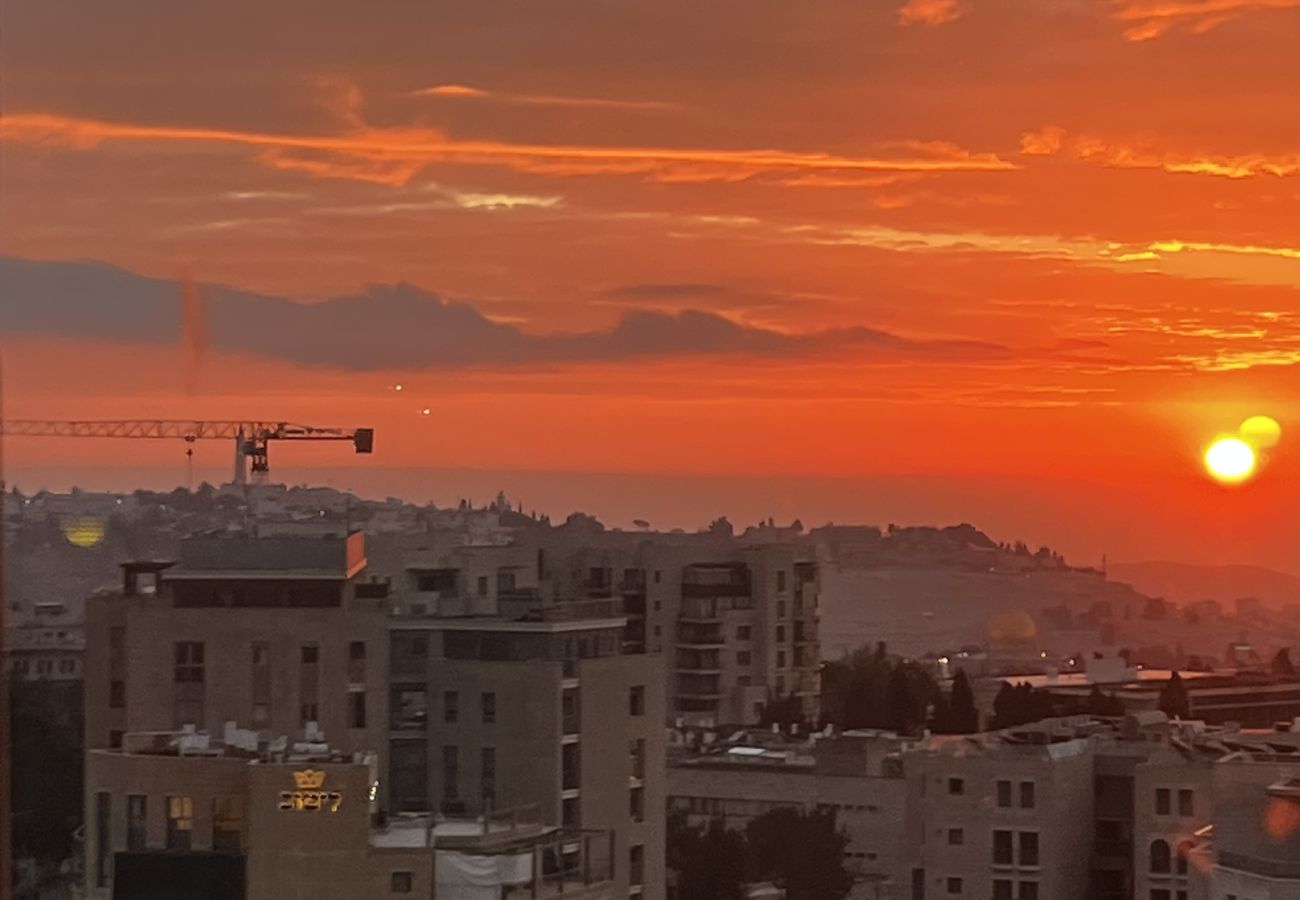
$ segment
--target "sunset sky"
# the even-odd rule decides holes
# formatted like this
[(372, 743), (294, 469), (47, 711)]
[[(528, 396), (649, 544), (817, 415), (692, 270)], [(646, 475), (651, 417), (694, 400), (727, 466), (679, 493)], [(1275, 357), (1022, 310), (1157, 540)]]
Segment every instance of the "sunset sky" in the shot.
[[(340, 459), (338, 448), (278, 450), (283, 478), (310, 479), (314, 467), (359, 488), (445, 502), (497, 483), (557, 516), (581, 504), (616, 523), (646, 514), (662, 525), (697, 525), (713, 514), (895, 522), (972, 520), (1001, 538), (1053, 544), (1080, 562), (1165, 558), (1300, 567), (1300, 0), (795, 0), (310, 3), (306, 2), (4, 3), (3, 111), (0, 117), (0, 311), (10, 417), (265, 417), (378, 429), (373, 459)], [(9, 441), (8, 479), (22, 486), (133, 485), (142, 466), (157, 465), (151, 484), (184, 481), (176, 446)], [(1258, 412), (1280, 420), (1284, 438), (1251, 484), (1227, 489), (1206, 478), (1198, 457), (1207, 442)], [(200, 464), (221, 476), (228, 452), (204, 447)]]

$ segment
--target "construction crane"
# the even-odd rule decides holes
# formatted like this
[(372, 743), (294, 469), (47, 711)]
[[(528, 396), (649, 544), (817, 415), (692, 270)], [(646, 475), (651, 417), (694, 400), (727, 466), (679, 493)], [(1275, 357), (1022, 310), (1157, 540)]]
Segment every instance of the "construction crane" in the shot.
[(91, 438), (179, 439), (188, 443), (209, 439), (233, 440), (235, 444), (234, 484), (247, 484), (250, 472), (255, 483), (264, 482), (269, 471), (268, 444), (274, 440), (311, 441), (349, 441), (357, 454), (369, 454), (373, 451), (374, 433), (373, 428), (343, 428), (310, 426), (284, 422), (167, 420), (7, 420), (0, 424), (0, 434), (8, 436)]

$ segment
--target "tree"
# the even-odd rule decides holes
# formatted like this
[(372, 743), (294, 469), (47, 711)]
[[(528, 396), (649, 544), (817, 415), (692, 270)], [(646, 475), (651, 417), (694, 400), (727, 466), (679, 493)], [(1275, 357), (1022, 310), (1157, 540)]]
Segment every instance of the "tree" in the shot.
[(961, 734), (976, 733), (979, 729), (979, 716), (970, 682), (963, 669), (958, 669), (954, 676), (949, 699), (949, 712), (951, 719), (952, 733)]
[(844, 866), (844, 851), (848, 843), (847, 834), (837, 826), (834, 813), (817, 811), (807, 813), (788, 807), (774, 809), (753, 819), (746, 830), (750, 864), (749, 881), (775, 881), (785, 888), (788, 900), (840, 900), (847, 895), (853, 884), (853, 877)]
[(1099, 685), (1094, 684), (1088, 697), (1083, 704), (1082, 711), (1086, 714), (1109, 717), (1115, 717), (1124, 716), (1125, 710), (1122, 701), (1112, 695), (1105, 694)]
[(676, 813), (669, 817), (667, 835), (667, 863), (676, 883), (675, 900), (744, 900), (747, 849), (744, 835), (726, 827), (720, 819), (714, 819), (705, 827), (691, 827), (682, 813)]
[(1272, 661), (1271, 666), (1272, 672), (1276, 675), (1283, 677), (1294, 677), (1296, 673), (1295, 668), (1289, 656), (1289, 649), (1284, 647), (1278, 650)]
[(1169, 680), (1162, 688), (1159, 697), (1158, 708), (1171, 718), (1178, 718), (1187, 719), (1191, 717), (1187, 690), (1180, 675), (1177, 671), (1173, 671)]

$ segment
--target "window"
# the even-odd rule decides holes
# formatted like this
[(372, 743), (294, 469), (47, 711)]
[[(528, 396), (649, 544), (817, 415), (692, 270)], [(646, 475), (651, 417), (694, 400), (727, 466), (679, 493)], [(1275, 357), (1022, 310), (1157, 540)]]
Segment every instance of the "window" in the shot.
[(390, 668), (392, 675), (398, 678), (423, 679), (427, 677), (428, 655), (428, 638), (426, 634), (397, 632), (390, 635)]
[(1150, 892), (1150, 900), (1171, 900), (1171, 892), (1167, 889), (1152, 889)]
[(320, 654), (319, 646), (313, 643), (300, 645), (300, 675), (299, 680), (300, 724), (319, 721), (319, 676), (320, 672), (319, 659)]
[(272, 696), (272, 674), (269, 647), (267, 642), (254, 642), (251, 647), (252, 722), (254, 726), (264, 726), (270, 724)]
[(413, 873), (408, 871), (395, 871), (390, 873), (390, 893), (401, 894), (408, 894), (413, 892)]
[(1183, 875), (1188, 874), (1189, 860), (1190, 854), (1192, 850), (1192, 845), (1190, 841), (1182, 841), (1177, 845), (1174, 857), (1174, 861), (1176, 874)]
[(785, 668), (786, 664), (786, 655), (785, 651), (778, 651), (776, 655), (776, 664), (778, 668)]
[(1178, 792), (1178, 812), (1180, 817), (1192, 817), (1194, 814), (1194, 795), (1192, 789), (1180, 789)]
[(562, 801), (562, 826), (569, 829), (575, 829), (580, 828), (581, 823), (580, 812), (580, 803), (578, 798), (567, 798)]
[(921, 868), (913, 868), (911, 871), (911, 896), (912, 900), (925, 900), (925, 870)]
[(348, 668), (348, 683), (353, 684), (360, 684), (365, 683), (367, 650), (365, 641), (351, 641), (349, 645)]
[(147, 797), (143, 795), (127, 795), (127, 850), (132, 851), (141, 851), (147, 848)]
[(192, 799), (187, 796), (167, 796), (166, 849), (188, 850), (192, 847), (193, 813)]
[(399, 731), (421, 731), (426, 728), (428, 720), (428, 706), (427, 690), (422, 686), (403, 685), (392, 687), (390, 695), (390, 728)]
[(951, 795), (964, 795), (964, 779), (951, 776), (948, 780), (948, 793)]
[(366, 709), (366, 692), (359, 690), (347, 692), (347, 709), (348, 727), (354, 729), (365, 729), (367, 724)]
[(993, 865), (1009, 866), (1013, 864), (1013, 836), (1011, 831), (1005, 830), (994, 830), (993, 835)]
[(644, 789), (639, 786), (630, 789), (629, 794), (629, 810), (631, 818), (633, 822), (643, 822), (645, 813), (644, 804)]
[(738, 665), (745, 666), (749, 666), (751, 663), (751, 652), (747, 650), (737, 652), (736, 661)]
[(629, 742), (629, 750), (631, 777), (638, 779), (644, 779), (645, 775), (646, 745), (645, 739), (639, 738)]
[(777, 591), (784, 592), (787, 588), (787, 572), (784, 570), (777, 570), (776, 577)]
[(1037, 832), (1019, 832), (1019, 849), (1020, 855), (1019, 866), (1035, 867), (1039, 865), (1039, 836)]
[(460, 572), (460, 569), (441, 569), (439, 570), (430, 570), (416, 574), (416, 587), (419, 592), (439, 592), (452, 596), (456, 596)]
[(481, 748), (480, 795), (485, 803), (494, 806), (496, 802), (496, 749), (491, 747)]
[(636, 844), (629, 847), (629, 884), (634, 885), (642, 885), (644, 882), (644, 845)]
[(778, 601), (776, 605), (776, 614), (778, 619), (783, 619), (786, 615), (786, 605), (785, 601)]
[(1171, 857), (1169, 844), (1163, 840), (1156, 840), (1151, 843), (1149, 850), (1149, 871), (1156, 874), (1168, 874), (1171, 870)]
[(1018, 888), (1018, 900), (1038, 900), (1039, 896), (1039, 882), (1035, 881), (1020, 881)]
[(947, 841), (949, 845), (956, 846), (964, 844), (964, 829), (960, 828), (949, 828), (947, 834)]
[(1188, 900), (1188, 892), (1185, 890), (1177, 890), (1175, 893), (1175, 900)]
[(123, 680), (119, 679), (112, 679), (109, 683), (109, 702), (110, 708), (121, 709), (125, 707), (125, 684)]
[(444, 722), (448, 724), (455, 724), (458, 720), (458, 692), (454, 691), (445, 691), (443, 697), (443, 708)]
[(1035, 808), (1036, 796), (1035, 783), (1031, 781), (1021, 781), (1019, 787), (1019, 804), (1021, 809), (1031, 809)]
[(428, 811), (429, 807), (428, 764), (428, 745), (422, 740), (401, 739), (392, 741), (390, 745), (389, 764), (389, 793), (393, 809), (397, 812)]
[(661, 582), (662, 576), (662, 570), (654, 570), (654, 582), (657, 584)]
[(1157, 815), (1171, 815), (1171, 793), (1169, 789), (1165, 788), (1157, 788), (1156, 793), (1155, 807)]
[(1010, 781), (1000, 780), (996, 784), (997, 806), (1001, 808), (1010, 808), (1012, 805), (1012, 784)]
[(443, 800), (454, 800), (459, 798), (459, 748), (453, 745), (443, 746)]
[(948, 895), (958, 895), (962, 893), (963, 881), (961, 877), (950, 877), (946, 879), (946, 887)]
[(203, 642), (175, 642), (174, 653), (175, 723), (178, 727), (188, 724), (202, 726), (204, 719), (205, 675)]
[(993, 900), (1014, 900), (1014, 885), (1011, 880), (1003, 879), (995, 879), (993, 882), (993, 889), (992, 894)]
[(785, 641), (785, 627), (779, 624), (776, 628), (776, 639), (777, 643)]
[(645, 687), (640, 685), (630, 687), (629, 696), (629, 713), (633, 716), (643, 716), (645, 713)]
[(752, 627), (748, 625), (740, 625), (742, 626), (737, 626), (736, 633), (737, 640), (748, 641), (752, 639)]
[(111, 829), (111, 794), (99, 791), (96, 795), (96, 884), (100, 887), (107, 887), (110, 879), (113, 855)]
[(562, 783), (562, 790), (572, 790), (580, 788), (580, 745), (576, 743), (562, 744), (561, 753)]
[(494, 724), (496, 721), (496, 694), (493, 692), (484, 692), (481, 696), (481, 717), (483, 724)]
[(124, 736), (124, 732), (119, 730), (110, 731), (109, 740), (111, 749), (121, 749)]
[(241, 797), (215, 797), (212, 802), (212, 849), (216, 851), (237, 852), (241, 851), (241, 834), (243, 827), (243, 810)]
[(488, 594), (488, 576), (478, 576), (477, 581), (477, 592), (480, 597), (486, 597)]

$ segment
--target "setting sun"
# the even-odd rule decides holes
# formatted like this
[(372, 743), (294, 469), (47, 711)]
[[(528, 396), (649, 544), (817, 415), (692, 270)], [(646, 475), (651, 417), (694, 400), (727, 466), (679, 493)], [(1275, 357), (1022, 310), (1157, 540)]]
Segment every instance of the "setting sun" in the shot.
[(1249, 478), (1256, 469), (1256, 455), (1251, 446), (1238, 438), (1226, 437), (1217, 440), (1209, 446), (1204, 455), (1205, 466), (1210, 475), (1220, 482), (1232, 484), (1239, 483)]

